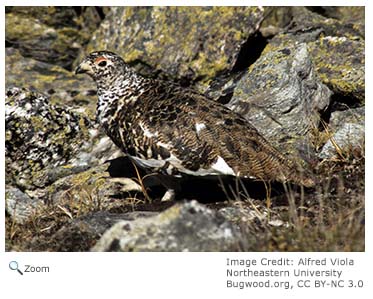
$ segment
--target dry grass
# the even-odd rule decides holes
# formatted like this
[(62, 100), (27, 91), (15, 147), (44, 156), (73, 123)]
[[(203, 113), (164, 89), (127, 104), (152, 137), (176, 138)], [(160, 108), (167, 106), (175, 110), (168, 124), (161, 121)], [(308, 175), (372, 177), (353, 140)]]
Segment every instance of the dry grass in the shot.
[[(271, 198), (271, 208), (265, 201), (253, 200), (241, 195), (240, 199), (243, 205), (254, 206), (256, 211), (261, 211), (258, 215), (259, 221), (255, 221), (239, 225), (246, 233), (248, 237), (247, 245), (241, 249), (245, 251), (365, 251), (365, 203), (364, 192), (365, 188), (364, 175), (364, 157), (350, 160), (342, 160), (326, 162), (320, 166), (319, 173), (321, 180), (315, 190), (292, 189), (291, 186), (285, 186), (285, 193)], [(270, 220), (280, 220), (281, 226), (273, 226)]]

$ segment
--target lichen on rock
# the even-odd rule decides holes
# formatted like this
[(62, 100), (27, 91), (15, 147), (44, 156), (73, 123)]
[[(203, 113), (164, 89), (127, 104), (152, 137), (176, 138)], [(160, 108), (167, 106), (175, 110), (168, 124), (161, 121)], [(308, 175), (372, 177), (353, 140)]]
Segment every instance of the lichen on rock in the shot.
[(306, 43), (311, 59), (315, 66), (315, 70), (324, 83), (336, 94), (353, 98), (363, 103), (365, 96), (365, 78), (364, 74), (365, 62), (365, 36), (362, 25), (358, 18), (358, 23), (344, 23), (338, 20), (326, 18), (301, 7), (293, 8), (293, 20), (291, 26), (281, 33), (275, 36), (270, 42), (264, 53), (278, 47), (285, 47), (290, 44)]
[[(8, 9), (5, 19), (6, 23), (6, 29), (5, 36), (7, 44), (14, 44), (19, 48), (23, 55), (42, 61), (56, 64), (65, 68), (71, 68), (73, 60), (82, 46), (86, 41), (87, 36), (82, 35), (78, 25), (73, 20), (77, 17), (73, 8), (68, 9), (49, 7), (39, 7), (27, 13), (25, 10), (14, 8)], [(58, 13), (61, 16), (57, 17)]]
[(231, 109), (244, 116), (258, 129), (260, 133), (273, 143), (276, 147), (296, 157), (298, 142), (302, 142), (311, 130), (319, 125), (320, 113), (328, 107), (330, 100), (331, 92), (321, 81), (315, 72), (306, 44), (290, 44), (279, 47), (268, 46), (272, 49), (266, 51), (249, 69), (236, 84), (233, 95), (227, 106)]
[(42, 92), (48, 95), (50, 103), (60, 105), (63, 98), (63, 104), (80, 110), (84, 110), (92, 120), (94, 117), (97, 99), (96, 92), (96, 87), (92, 81), (88, 78), (75, 76), (72, 72), (65, 69), (57, 65), (40, 61), (30, 57), (24, 57), (18, 49), (12, 48), (6, 48), (5, 64), (6, 72), (5, 83), (7, 88), (16, 87), (34, 89)]
[(143, 73), (155, 75), (159, 70), (172, 79), (194, 81), (205, 81), (210, 80), (220, 73), (230, 71), (235, 63), (241, 47), (246, 41), (248, 37), (256, 31), (263, 18), (263, 9), (256, 7), (114, 7), (93, 37), (87, 48), (87, 52), (99, 49), (106, 49), (114, 51), (121, 55), (126, 61), (137, 66)]
[[(44, 179), (48, 181), (52, 177), (40, 176), (40, 171), (54, 170), (58, 167), (69, 163), (70, 159), (75, 159), (76, 155), (84, 148), (89, 148), (91, 145), (90, 135), (91, 136), (90, 130), (93, 126), (89, 119), (70, 110), (60, 106), (50, 105), (48, 98), (41, 94), (30, 90), (17, 88), (7, 89), (5, 109), (6, 133), (6, 160), (7, 180), (14, 181), (17, 185), (27, 189), (32, 189), (45, 185)], [(42, 181), (39, 180), (43, 177)]]
[(327, 86), (336, 93), (342, 96), (354, 98), (361, 102), (365, 102), (365, 44), (364, 40), (352, 40), (345, 37), (335, 37), (328, 36), (324, 37), (321, 37), (317, 40), (308, 44), (308, 48), (317, 71), (320, 77)]
[(143, 218), (137, 219), (133, 221), (120, 221), (104, 233), (102, 237), (92, 249), (92, 251), (237, 251), (244, 242), (245, 238), (241, 235), (240, 231), (220, 214), (200, 204), (196, 201), (191, 201), (178, 204), (153, 217)]

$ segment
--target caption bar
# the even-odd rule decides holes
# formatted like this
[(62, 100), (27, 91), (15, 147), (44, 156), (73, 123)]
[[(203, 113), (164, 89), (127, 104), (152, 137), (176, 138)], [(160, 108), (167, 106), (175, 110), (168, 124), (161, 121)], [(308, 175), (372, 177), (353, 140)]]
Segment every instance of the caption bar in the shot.
[(351, 258), (323, 258), (319, 259), (309, 258), (281, 258), (273, 259), (264, 257), (259, 259), (236, 259), (226, 258), (226, 287), (229, 289), (275, 288), (287, 289), (304, 288), (364, 288), (364, 280), (349, 276), (350, 271), (355, 267), (355, 260)]

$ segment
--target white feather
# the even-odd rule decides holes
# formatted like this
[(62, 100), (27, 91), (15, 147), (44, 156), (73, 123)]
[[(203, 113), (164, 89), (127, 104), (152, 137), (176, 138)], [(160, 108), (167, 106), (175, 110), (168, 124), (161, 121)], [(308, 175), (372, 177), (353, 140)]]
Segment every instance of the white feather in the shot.
[(171, 148), (170, 144), (167, 144), (159, 141), (155, 144), (157, 144), (157, 146), (159, 146), (169, 150)]
[(205, 129), (206, 127), (207, 126), (203, 123), (196, 123), (195, 126), (197, 134), (199, 134), (201, 130)]
[(195, 171), (194, 171), (187, 169), (182, 165), (182, 161), (172, 154), (171, 155), (166, 161), (168, 161), (172, 166), (176, 168), (181, 172), (186, 174), (198, 176), (217, 175), (231, 175), (235, 176), (236, 175), (232, 168), (224, 161), (224, 159), (219, 156), (218, 157), (217, 162), (214, 163), (211, 167), (207, 169), (205, 168), (201, 168)]
[(158, 135), (156, 131), (156, 133), (153, 133), (141, 123), (139, 123), (140, 127), (143, 131), (144, 132), (144, 136), (148, 137), (149, 138), (150, 138), (154, 137)]
[(218, 158), (216, 162), (212, 165), (211, 166), (212, 169), (217, 171), (218, 172), (222, 174), (229, 175), (236, 175), (232, 168), (228, 165), (222, 157), (218, 156)]
[(164, 160), (150, 159), (142, 159), (137, 157), (131, 156), (131, 157), (135, 162), (135, 163), (141, 167), (148, 168), (159, 168), (164, 166), (165, 165), (165, 161)]

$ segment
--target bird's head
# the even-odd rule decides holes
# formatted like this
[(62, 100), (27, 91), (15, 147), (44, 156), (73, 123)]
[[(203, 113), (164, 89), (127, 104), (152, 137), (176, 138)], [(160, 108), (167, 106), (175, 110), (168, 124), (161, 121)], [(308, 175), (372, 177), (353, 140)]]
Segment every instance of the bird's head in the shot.
[(110, 83), (114, 81), (118, 77), (125, 72), (127, 68), (125, 63), (122, 58), (118, 55), (112, 52), (106, 51), (95, 51), (86, 56), (83, 60), (78, 66), (75, 71), (76, 74), (86, 73), (95, 80), (97, 84), (104, 83)]

